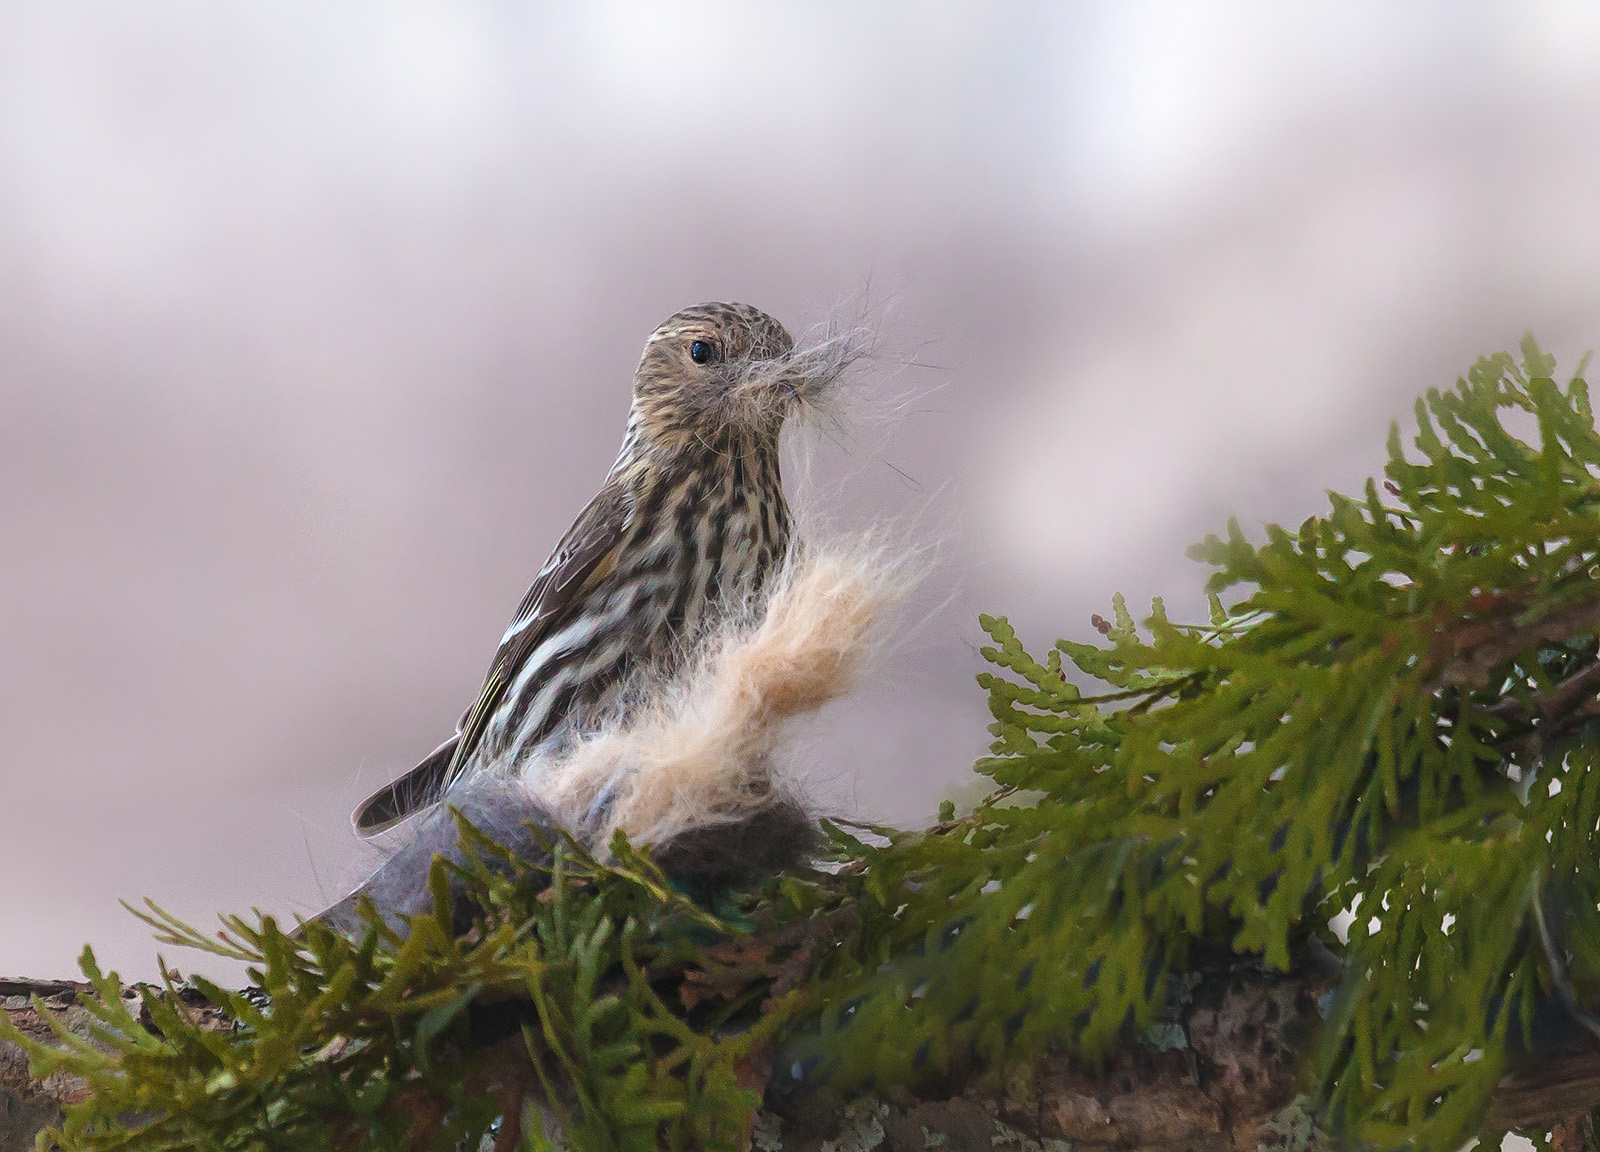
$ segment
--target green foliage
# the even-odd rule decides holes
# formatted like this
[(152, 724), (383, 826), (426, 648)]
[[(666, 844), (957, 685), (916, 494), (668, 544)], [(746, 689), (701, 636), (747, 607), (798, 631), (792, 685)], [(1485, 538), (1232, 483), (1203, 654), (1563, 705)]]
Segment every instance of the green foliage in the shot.
[[(404, 940), (378, 923), (358, 942), (311, 924), (297, 942), (266, 916), (256, 926), (230, 916), (215, 940), (197, 934), (155, 906), (145, 915), (163, 941), (245, 961), (268, 1003), (194, 979), (205, 999), (239, 1022), (236, 1030), (208, 1031), (172, 995), (143, 990), (138, 1000), (146, 1019), (125, 1007), (117, 978), (100, 974), (87, 951), (82, 966), (100, 994), (85, 1001), (98, 1019), (93, 1046), (58, 1028), (61, 1050), (31, 1044), (2, 1022), (0, 1035), (31, 1047), (38, 1075), (62, 1070), (85, 1078), (93, 1093), (50, 1138), (75, 1149), (193, 1149), (474, 1148), (501, 1119), (503, 1102), (531, 1094), (559, 1113), (573, 1148), (656, 1152), (660, 1148), (741, 1149), (757, 1094), (737, 1082), (737, 1063), (763, 1031), (718, 1039), (715, 1016), (693, 1029), (661, 1000), (650, 983), (659, 972), (680, 968), (724, 930), (719, 922), (671, 891), (648, 860), (620, 844), (620, 865), (606, 868), (567, 842), (557, 844), (554, 866), (541, 876), (500, 854), (511, 875), (498, 875), (479, 860), (461, 873), (488, 914), (465, 940), (451, 936), (448, 914), (416, 918)], [(498, 1007), (506, 1039), (483, 1045), (473, 1033)], [(438, 908), (449, 909), (447, 865), (436, 860), (432, 880)], [(530, 1108), (521, 1146), (532, 1149), (543, 1143), (537, 1108)], [(466, 827), (483, 857), (500, 852)]]
[[(100, 989), (98, 1048), (34, 1049), (39, 1068), (83, 1075), (94, 1091), (58, 1136), (70, 1148), (471, 1147), (533, 1098), (559, 1113), (574, 1149), (737, 1148), (747, 1141), (761, 1058), (840, 1087), (927, 1086), (979, 1068), (998, 1076), (1054, 1047), (1090, 1060), (1158, 1021), (1175, 975), (1220, 952), (1288, 969), (1315, 940), (1344, 960), (1345, 977), (1332, 995), (1317, 1067), (1328, 1121), (1361, 1140), (1446, 1150), (1480, 1133), (1487, 1101), (1542, 994), (1588, 1003), (1600, 990), (1600, 788), (1595, 779), (1600, 683), (1600, 444), (1582, 379), (1556, 385), (1551, 361), (1528, 341), (1521, 367), (1505, 354), (1481, 360), (1455, 390), (1419, 400), (1412, 458), (1392, 432), (1385, 481), (1255, 545), (1234, 524), (1193, 551), (1213, 567), (1207, 623), (1173, 623), (1159, 601), (1141, 629), (1120, 599), (1098, 645), (1061, 641), (1036, 659), (1003, 618), (984, 618), (993, 755), (979, 764), (995, 791), (967, 818), (944, 806), (937, 827), (917, 833), (829, 824), (835, 869), (782, 876), (714, 915), (672, 891), (647, 857), (619, 841), (610, 867), (563, 843), (547, 876), (474, 839), (483, 859), (458, 872), (484, 914), (467, 938), (451, 938), (445, 865), (434, 870), (440, 914), (415, 921), (406, 940), (377, 925), (359, 942), (312, 927), (296, 942), (270, 921), (228, 920), (220, 943), (153, 912), (165, 940), (247, 960), (271, 1007), (196, 981), (241, 1027), (207, 1033), (165, 995), (143, 994), (143, 1021), (122, 1008), (119, 983), (84, 965)], [(492, 1043), (478, 1035), (496, 1015), (516, 1025)], [(542, 1142), (531, 1111), (522, 1143)]]
[[(1101, 646), (1059, 641), (1041, 661), (1028, 654), (1004, 618), (984, 618), (994, 756), (979, 765), (1000, 788), (969, 820), (875, 849), (861, 846), (860, 899), (881, 951), (858, 969), (871, 993), (830, 1007), (828, 1045), (844, 1076), (911, 1078), (972, 1052), (995, 1065), (1029, 1057), (1054, 1040), (1091, 1056), (1160, 1010), (1167, 980), (1204, 942), (1286, 969), (1310, 934), (1345, 960), (1345, 978), (1332, 999), (1319, 1068), (1333, 1122), (1376, 1144), (1456, 1148), (1477, 1133), (1489, 1098), (1541, 992), (1590, 998), (1600, 990), (1600, 782), (1596, 782), (1596, 627), (1600, 625), (1600, 446), (1582, 379), (1558, 387), (1549, 360), (1529, 341), (1521, 369), (1505, 354), (1482, 360), (1452, 393), (1431, 392), (1417, 407), (1419, 461), (1408, 460), (1394, 431), (1383, 489), (1370, 481), (1362, 499), (1330, 494), (1331, 513), (1252, 545), (1236, 525), (1193, 551), (1215, 567), (1209, 623), (1175, 624), (1158, 600), (1142, 634), (1119, 598)], [(1351, 920), (1345, 943), (1328, 926), (1342, 912)], [(1041, 795), (1035, 803), (1007, 803), (1022, 790)]]

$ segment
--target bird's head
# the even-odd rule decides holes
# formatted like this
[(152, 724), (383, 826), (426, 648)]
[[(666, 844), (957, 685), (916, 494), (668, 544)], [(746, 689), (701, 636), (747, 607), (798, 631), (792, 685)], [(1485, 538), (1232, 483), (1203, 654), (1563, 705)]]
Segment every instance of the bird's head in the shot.
[(712, 302), (686, 308), (665, 320), (648, 339), (635, 377), (633, 393), (633, 419), (646, 436), (660, 444), (693, 437), (704, 440), (732, 433), (775, 441), (786, 418), (798, 407), (817, 399), (839, 374), (837, 369), (821, 370), (820, 362), (808, 352), (796, 352), (794, 340), (779, 321), (750, 305)]

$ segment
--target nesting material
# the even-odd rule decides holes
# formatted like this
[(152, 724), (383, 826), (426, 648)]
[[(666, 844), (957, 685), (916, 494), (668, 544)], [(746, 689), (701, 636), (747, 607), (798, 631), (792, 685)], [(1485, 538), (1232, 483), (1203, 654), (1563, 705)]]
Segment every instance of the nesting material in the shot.
[(665, 686), (622, 727), (587, 738), (555, 764), (523, 773), (533, 793), (545, 798), (554, 817), (603, 851), (618, 830), (635, 842), (664, 845), (690, 831), (745, 823), (764, 810), (800, 804), (791, 786), (775, 774), (774, 757), (786, 722), (850, 691), (871, 651), (874, 625), (899, 595), (902, 578), (877, 548), (797, 549), (756, 621), (733, 625), (714, 638), (686, 673)]
[(791, 414), (802, 419), (831, 416), (839, 398), (839, 386), (852, 366), (873, 355), (873, 336), (866, 327), (848, 327), (831, 323), (804, 333), (797, 345), (782, 357), (771, 359), (754, 359), (743, 362), (738, 379), (721, 393), (722, 402), (729, 407), (721, 418), (751, 427), (764, 427), (780, 423), (783, 410), (794, 408)]

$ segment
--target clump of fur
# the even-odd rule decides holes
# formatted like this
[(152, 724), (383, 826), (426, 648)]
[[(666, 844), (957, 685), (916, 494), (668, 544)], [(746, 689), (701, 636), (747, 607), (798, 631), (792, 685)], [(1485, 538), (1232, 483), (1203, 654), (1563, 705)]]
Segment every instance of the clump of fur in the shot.
[(848, 328), (832, 324), (808, 332), (796, 346), (778, 358), (745, 360), (740, 366), (739, 376), (727, 393), (728, 400), (740, 410), (738, 421), (752, 428), (777, 427), (785, 416), (799, 415), (802, 419), (820, 410), (825, 412), (834, 399), (841, 381), (851, 367), (871, 354), (872, 334), (864, 327)]
[(773, 759), (785, 722), (850, 691), (870, 650), (873, 625), (899, 594), (902, 577), (875, 549), (798, 550), (770, 594), (758, 620), (731, 627), (713, 639), (698, 660), (620, 728), (586, 738), (554, 765), (537, 772), (535, 788), (562, 824), (581, 833), (601, 852), (619, 830), (636, 843), (666, 844), (692, 830), (744, 824), (765, 809), (799, 805), (790, 788), (774, 777)]
[[(910, 583), (903, 566), (870, 540), (819, 548), (795, 547), (760, 611), (732, 618), (672, 680), (643, 687), (634, 705), (610, 726), (563, 748), (512, 765), (492, 765), (457, 782), (440, 806), (418, 818), (415, 836), (354, 892), (317, 918), (343, 931), (359, 930), (359, 901), (366, 895), (390, 923), (427, 911), (427, 872), (435, 855), (463, 862), (453, 812), (457, 811), (525, 862), (543, 859), (555, 828), (566, 830), (602, 859), (619, 830), (636, 845), (648, 845), (667, 874), (710, 887), (734, 886), (797, 863), (816, 841), (815, 822), (796, 786), (782, 775), (776, 757), (788, 722), (850, 691), (872, 653), (878, 624)], [(459, 929), (469, 923), (471, 910), (459, 903), (454, 912)]]

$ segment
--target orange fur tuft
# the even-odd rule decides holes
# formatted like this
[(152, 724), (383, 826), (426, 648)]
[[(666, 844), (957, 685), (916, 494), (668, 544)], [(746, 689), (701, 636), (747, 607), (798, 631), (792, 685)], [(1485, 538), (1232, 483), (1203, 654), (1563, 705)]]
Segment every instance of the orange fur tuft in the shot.
[(523, 774), (559, 821), (603, 851), (617, 829), (639, 843), (662, 844), (691, 829), (736, 823), (792, 795), (773, 775), (772, 760), (785, 722), (849, 692), (871, 650), (874, 627), (908, 584), (904, 572), (877, 549), (863, 543), (853, 548), (797, 549), (759, 619), (731, 628), (707, 646), (699, 659), (622, 728), (591, 736), (553, 763), (527, 766)]

